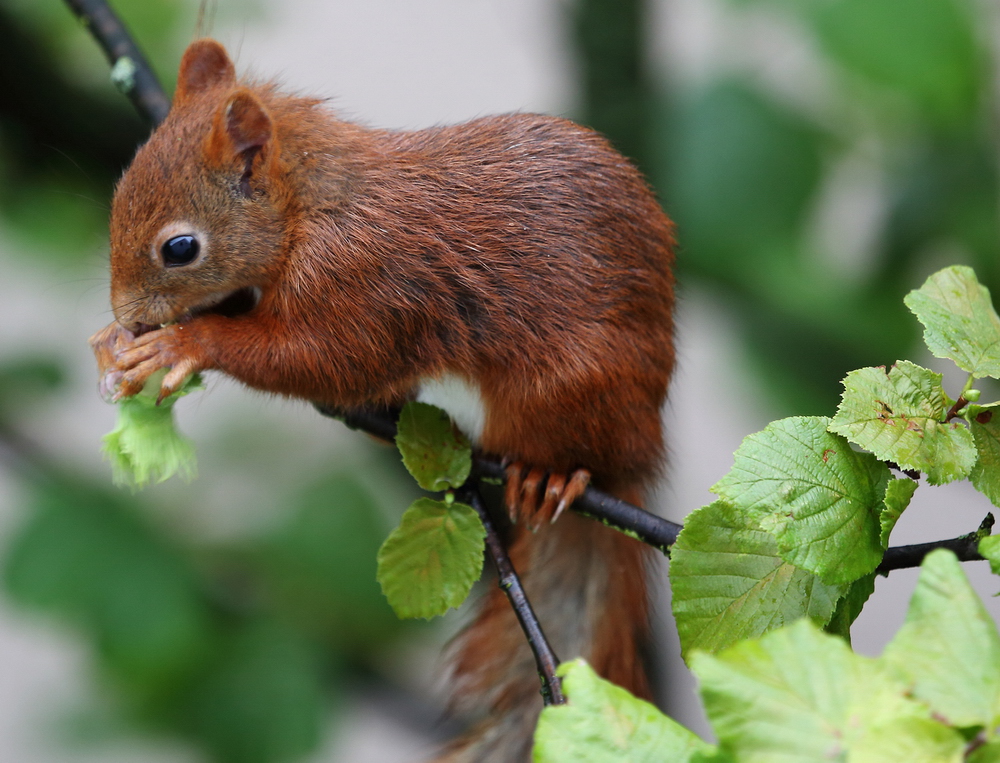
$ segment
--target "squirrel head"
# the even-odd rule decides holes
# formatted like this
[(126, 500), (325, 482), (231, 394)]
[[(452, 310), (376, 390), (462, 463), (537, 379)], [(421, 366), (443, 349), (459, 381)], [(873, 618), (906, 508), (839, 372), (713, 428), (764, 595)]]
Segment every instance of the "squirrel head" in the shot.
[(138, 152), (114, 192), (110, 225), (111, 245), (112, 303), (117, 320), (131, 331), (170, 322), (208, 311), (236, 314), (253, 308), (263, 287), (280, 264), (283, 241), (282, 221), (289, 203), (287, 185), (283, 183), (279, 141), (275, 124), (258, 92), (237, 82), (234, 66), (222, 45), (206, 38), (192, 43), (183, 55), (174, 101), (168, 116)]

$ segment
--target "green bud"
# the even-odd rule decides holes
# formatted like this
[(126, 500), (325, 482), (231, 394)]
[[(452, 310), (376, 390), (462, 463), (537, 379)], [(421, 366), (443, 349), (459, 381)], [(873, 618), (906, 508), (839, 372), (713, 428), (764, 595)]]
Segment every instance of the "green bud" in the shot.
[(193, 444), (176, 430), (172, 409), (175, 402), (181, 397), (204, 387), (200, 375), (194, 374), (181, 385), (180, 389), (157, 405), (156, 398), (167, 369), (163, 369), (151, 376), (140, 393), (118, 402), (119, 414), (116, 428), (104, 437), (104, 454), (111, 464), (113, 481), (117, 486), (127, 485), (135, 489), (143, 488), (152, 482), (161, 482), (177, 474), (188, 481), (196, 475), (196, 462)]

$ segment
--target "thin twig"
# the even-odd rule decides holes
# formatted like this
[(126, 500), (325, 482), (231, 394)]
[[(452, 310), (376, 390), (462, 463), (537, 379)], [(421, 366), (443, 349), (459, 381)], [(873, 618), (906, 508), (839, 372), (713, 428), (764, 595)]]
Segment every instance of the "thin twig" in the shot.
[(135, 44), (125, 25), (104, 0), (65, 0), (70, 9), (86, 24), (91, 34), (99, 43), (112, 66), (112, 81), (130, 100), (139, 113), (154, 126), (165, 120), (170, 107), (170, 101), (145, 57)]
[(984, 559), (978, 552), (979, 541), (984, 537), (989, 536), (995, 521), (993, 514), (987, 514), (977, 531), (960, 537), (947, 540), (889, 548), (885, 553), (882, 561), (876, 570), (877, 574), (887, 575), (891, 570), (918, 567), (929, 553), (940, 548), (948, 549), (955, 553), (960, 561), (979, 561)]
[(467, 486), (457, 491), (457, 499), (468, 504), (477, 512), (486, 530), (486, 548), (498, 571), (498, 585), (505, 593), (523, 630), (534, 656), (542, 684), (541, 694), (545, 705), (565, 704), (566, 700), (562, 692), (561, 683), (555, 672), (560, 662), (549, 644), (510, 560), (503, 543), (487, 510), (477, 487)]
[[(571, 507), (574, 511), (597, 519), (610, 526), (668, 553), (683, 526), (650, 513), (589, 486), (586, 491)], [(893, 570), (918, 567), (926, 555), (938, 548), (953, 550), (961, 561), (975, 561), (984, 559), (977, 551), (978, 542), (993, 525), (993, 516), (989, 514), (977, 532), (953, 539), (889, 548), (876, 572), (886, 575)], [(389, 410), (344, 412), (318, 406), (319, 412), (342, 420), (351, 428), (366, 432), (381, 439), (392, 441), (396, 433), (395, 413)], [(477, 452), (473, 457), (472, 480), (483, 479), (490, 481), (505, 480), (505, 471), (500, 461)]]
[[(571, 508), (575, 511), (598, 520), (666, 553), (677, 537), (683, 526), (657, 516), (593, 487), (588, 487), (582, 496), (573, 503)], [(344, 411), (318, 405), (317, 409), (322, 414), (340, 419), (350, 428), (362, 431), (387, 441), (394, 441), (398, 412), (387, 409)], [(506, 477), (505, 469), (499, 459), (477, 452), (473, 456), (472, 480), (484, 480), (490, 482), (503, 482)]]

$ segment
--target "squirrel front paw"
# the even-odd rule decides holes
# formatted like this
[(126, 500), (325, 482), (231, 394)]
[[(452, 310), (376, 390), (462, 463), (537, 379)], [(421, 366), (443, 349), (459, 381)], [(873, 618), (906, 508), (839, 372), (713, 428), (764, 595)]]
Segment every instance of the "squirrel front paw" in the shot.
[(189, 325), (173, 324), (141, 334), (129, 344), (119, 349), (115, 354), (115, 362), (112, 373), (121, 373), (120, 381), (113, 399), (117, 400), (134, 395), (141, 391), (151, 375), (162, 368), (170, 369), (161, 382), (157, 403), (174, 393), (189, 376), (208, 367), (208, 361), (201, 346), (194, 337)]
[(505, 502), (512, 522), (524, 521), (534, 533), (545, 522), (552, 523), (584, 492), (590, 481), (591, 473), (584, 469), (577, 469), (569, 475), (562, 473), (548, 473), (544, 469), (533, 467), (525, 474), (525, 464), (516, 461), (506, 468)]

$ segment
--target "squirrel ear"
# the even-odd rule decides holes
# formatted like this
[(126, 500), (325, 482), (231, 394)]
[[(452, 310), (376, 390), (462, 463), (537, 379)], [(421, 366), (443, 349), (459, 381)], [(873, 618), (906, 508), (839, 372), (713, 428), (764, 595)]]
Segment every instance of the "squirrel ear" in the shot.
[(274, 135), (273, 123), (264, 106), (253, 92), (241, 89), (228, 98), (223, 107), (218, 110), (206, 146), (206, 157), (212, 163), (228, 166), (235, 164), (242, 167), (242, 176), (239, 185), (240, 192), (248, 198), (252, 194), (250, 182), (253, 175), (254, 160), (265, 146), (272, 154)]
[(244, 154), (248, 151), (256, 151), (263, 147), (270, 139), (273, 133), (272, 121), (263, 105), (251, 91), (241, 90), (230, 98), (224, 111), (225, 129), (236, 152)]
[(218, 85), (234, 85), (236, 81), (235, 68), (222, 45), (213, 39), (203, 38), (190, 44), (183, 55), (179, 70), (175, 99), (179, 101), (191, 95), (202, 92)]

